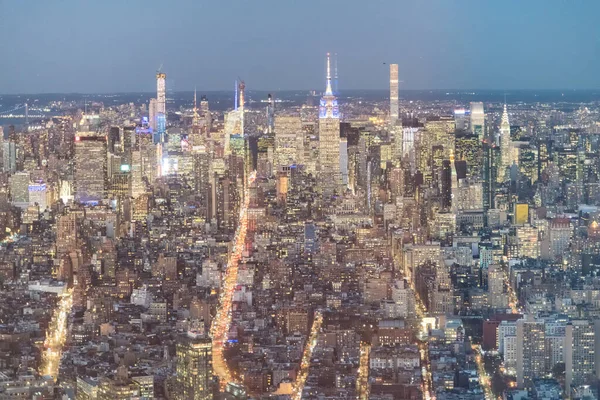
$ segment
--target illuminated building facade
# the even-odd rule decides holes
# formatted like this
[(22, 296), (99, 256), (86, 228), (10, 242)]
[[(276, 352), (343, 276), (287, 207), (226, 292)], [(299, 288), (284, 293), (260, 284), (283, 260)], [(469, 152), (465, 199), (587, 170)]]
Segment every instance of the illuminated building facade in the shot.
[(107, 197), (107, 142), (106, 137), (94, 135), (82, 136), (75, 137), (74, 183), (75, 189), (75, 201), (83, 203), (96, 203)]
[(503, 182), (511, 177), (507, 174), (507, 169), (510, 168), (511, 162), (511, 148), (510, 144), (511, 140), (510, 135), (510, 126), (508, 118), (507, 107), (505, 103), (504, 107), (500, 127), (499, 137), (501, 157), (500, 167), (498, 173), (498, 182)]
[(398, 76), (398, 64), (390, 64), (390, 124), (394, 126), (399, 117), (399, 94), (398, 83), (399, 85)]
[(27, 208), (29, 205), (29, 196), (30, 172), (19, 172), (10, 176), (9, 180), (11, 201), (14, 206), (22, 208)]
[(177, 389), (182, 399), (199, 400), (208, 400), (213, 399), (212, 376), (213, 378), (212, 355), (212, 341), (208, 338), (198, 337), (190, 333), (187, 337), (182, 339), (176, 346), (177, 360), (176, 370), (177, 382)]
[(320, 176), (322, 183), (323, 196), (328, 197), (340, 192), (341, 184), (340, 157), (340, 113), (336, 97), (333, 95), (331, 83), (330, 60), (328, 52), (327, 57), (327, 79), (326, 90), (320, 102), (319, 113), (319, 154)]
[(471, 106), (470, 123), (471, 132), (478, 137), (481, 142), (485, 137), (485, 119), (484, 106), (482, 102), (471, 102)]
[(302, 122), (299, 116), (291, 116), (279, 115), (275, 117), (275, 150), (274, 154), (275, 160), (275, 167), (278, 172), (283, 167), (287, 167), (291, 165), (301, 163), (299, 157), (303, 155), (304, 145), (303, 137)]

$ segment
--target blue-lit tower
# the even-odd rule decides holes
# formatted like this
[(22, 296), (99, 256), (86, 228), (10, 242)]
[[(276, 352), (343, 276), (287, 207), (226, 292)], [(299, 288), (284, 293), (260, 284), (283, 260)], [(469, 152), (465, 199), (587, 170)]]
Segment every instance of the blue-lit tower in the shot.
[(329, 198), (336, 194), (340, 194), (342, 187), (342, 179), (340, 165), (340, 114), (337, 99), (334, 95), (332, 89), (330, 61), (330, 54), (327, 52), (327, 67), (326, 90), (320, 101), (319, 114), (319, 165), (321, 181), (321, 187), (323, 191), (323, 198)]

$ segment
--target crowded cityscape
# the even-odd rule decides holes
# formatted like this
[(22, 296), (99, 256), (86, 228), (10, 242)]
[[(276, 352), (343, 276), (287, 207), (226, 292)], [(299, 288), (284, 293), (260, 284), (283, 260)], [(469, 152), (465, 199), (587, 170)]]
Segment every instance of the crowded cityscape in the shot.
[(387, 89), (366, 91), (344, 89), (344, 55), (332, 51), (314, 55), (324, 61), (314, 90), (266, 90), (253, 86), (252, 78), (231, 77), (231, 90), (172, 89), (168, 61), (143, 76), (153, 93), (0, 95), (0, 399), (73, 400), (211, 399), (510, 400), (599, 399), (600, 378), (600, 91), (469, 90), (437, 91), (402, 90), (408, 77), (393, 54), (375, 70)]

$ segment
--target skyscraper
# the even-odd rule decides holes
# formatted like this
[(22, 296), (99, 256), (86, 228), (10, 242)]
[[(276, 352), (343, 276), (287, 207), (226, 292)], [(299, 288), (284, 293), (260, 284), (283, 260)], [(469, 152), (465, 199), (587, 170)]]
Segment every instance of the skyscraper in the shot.
[(320, 176), (322, 182), (323, 196), (327, 197), (339, 192), (341, 188), (340, 153), (340, 118), (337, 100), (332, 91), (331, 81), (330, 58), (329, 52), (327, 55), (327, 69), (326, 90), (320, 102), (319, 113), (319, 154)]
[(97, 202), (107, 197), (107, 144), (106, 137), (94, 135), (83, 136), (75, 136), (74, 182), (75, 192), (75, 200), (82, 203), (92, 203)]
[(16, 172), (16, 161), (17, 157), (16, 152), (16, 146), (15, 142), (9, 139), (3, 140), (3, 171), (12, 174)]
[(157, 85), (157, 91), (156, 106), (156, 110), (157, 114), (166, 114), (166, 74), (161, 72), (156, 73)]
[(149, 102), (149, 124), (152, 130), (156, 132), (157, 126), (157, 101), (155, 98), (151, 98)]
[(535, 321), (531, 315), (524, 319), (518, 320), (516, 332), (517, 340), (517, 359), (516, 363), (517, 377), (517, 383), (519, 387), (530, 387), (534, 378), (543, 376), (545, 372), (545, 332), (544, 321)]
[(188, 333), (187, 337), (182, 338), (176, 347), (177, 359), (176, 371), (177, 379), (177, 389), (181, 397), (176, 398), (195, 400), (208, 400), (213, 399), (212, 379), (213, 375), (212, 360), (212, 343), (210, 339), (199, 336), (193, 333)]
[(24, 209), (29, 206), (29, 196), (30, 172), (18, 172), (9, 177), (9, 181), (11, 201), (14, 206)]
[(565, 335), (565, 388), (568, 395), (572, 387), (578, 386), (586, 383), (593, 376), (595, 369), (595, 333), (594, 326), (590, 321), (584, 320), (573, 320), (567, 325)]
[(299, 155), (301, 155), (303, 150), (303, 137), (302, 122), (299, 116), (279, 115), (275, 117), (275, 151), (274, 155), (275, 159), (275, 167), (278, 171), (283, 167), (289, 167), (290, 165), (299, 163)]
[(398, 64), (390, 64), (390, 124), (393, 125), (395, 124), (399, 117), (399, 108), (398, 101), (399, 96), (398, 87)]
[(164, 140), (164, 135), (166, 131), (166, 82), (166, 73), (158, 72), (156, 76), (157, 82), (156, 116), (156, 125), (154, 139), (155, 144)]
[(510, 144), (510, 126), (508, 118), (507, 107), (505, 103), (501, 120), (499, 136), (499, 142), (501, 154), (501, 162), (500, 169), (498, 172), (498, 181), (502, 182), (508, 179), (510, 177), (506, 172), (509, 167), (511, 163)]
[(480, 140), (483, 140), (485, 137), (485, 118), (484, 107), (483, 102), (471, 102), (471, 111), (470, 120), (471, 132), (476, 135), (477, 135)]

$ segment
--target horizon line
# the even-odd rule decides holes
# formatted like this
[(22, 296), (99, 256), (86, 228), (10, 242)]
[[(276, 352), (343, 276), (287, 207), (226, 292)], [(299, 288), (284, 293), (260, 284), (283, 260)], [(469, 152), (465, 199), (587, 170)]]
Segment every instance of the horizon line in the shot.
[[(522, 88), (502, 89), (490, 88), (486, 89), (478, 88), (463, 88), (465, 89), (451, 88), (419, 89), (401, 89), (398, 93), (407, 92), (440, 92), (444, 91), (465, 92), (505, 92), (508, 96), (510, 91), (516, 92), (551, 91), (578, 92), (576, 91), (587, 92), (600, 91), (600, 88), (539, 88), (535, 89), (529, 88)], [(136, 94), (155, 94), (155, 91), (117, 91), (113, 92), (109, 91), (105, 92), (58, 92), (51, 91), (47, 92), (33, 92), (11, 93), (0, 93), (0, 96), (21, 96), (44, 95), (113, 95)], [(282, 92), (309, 92), (314, 91), (319, 94), (323, 91), (319, 89), (281, 89), (277, 90), (271, 89), (248, 89), (246, 93), (257, 92), (273, 93)], [(376, 89), (349, 89), (339, 90), (337, 93), (362, 91), (369, 92), (384, 91), (389, 93), (389, 88), (378, 88)], [(201, 93), (230, 92), (230, 89), (212, 89), (199, 92)], [(174, 93), (193, 93), (195, 90), (175, 90)], [(454, 94), (472, 94), (470, 93), (451, 93)]]

